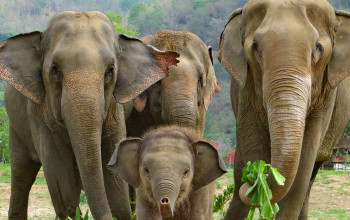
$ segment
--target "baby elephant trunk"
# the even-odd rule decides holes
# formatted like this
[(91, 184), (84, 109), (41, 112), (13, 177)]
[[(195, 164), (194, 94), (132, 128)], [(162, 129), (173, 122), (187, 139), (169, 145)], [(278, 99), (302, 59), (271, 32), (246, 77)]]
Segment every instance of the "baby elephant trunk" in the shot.
[(174, 215), (174, 211), (175, 203), (179, 193), (179, 189), (178, 184), (175, 183), (171, 178), (167, 179), (162, 178), (157, 181), (155, 181), (155, 183), (153, 187), (153, 193), (155, 200), (157, 203), (163, 220), (170, 219), (172, 219)]
[(166, 219), (171, 218), (174, 216), (174, 204), (173, 202), (171, 206), (170, 199), (167, 197), (163, 197), (162, 199), (161, 197), (159, 204), (159, 208), (161, 213), (162, 219)]

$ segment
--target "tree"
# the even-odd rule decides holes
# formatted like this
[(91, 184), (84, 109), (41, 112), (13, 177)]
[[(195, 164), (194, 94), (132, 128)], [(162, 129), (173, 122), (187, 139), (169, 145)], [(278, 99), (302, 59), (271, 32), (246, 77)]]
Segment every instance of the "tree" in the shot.
[(115, 29), (116, 33), (121, 34), (125, 34), (131, 36), (137, 36), (138, 34), (137, 32), (132, 30), (132, 29), (127, 27), (127, 23), (126, 25), (123, 21), (123, 14), (121, 13), (117, 15), (113, 12), (108, 12), (107, 15), (108, 17), (111, 21)]
[(158, 31), (165, 28), (165, 26), (163, 23), (163, 10), (161, 6), (158, 2), (150, 2), (148, 3), (138, 3), (134, 4), (129, 13), (128, 19), (129, 23), (133, 26), (135, 30), (143, 36), (153, 34)]

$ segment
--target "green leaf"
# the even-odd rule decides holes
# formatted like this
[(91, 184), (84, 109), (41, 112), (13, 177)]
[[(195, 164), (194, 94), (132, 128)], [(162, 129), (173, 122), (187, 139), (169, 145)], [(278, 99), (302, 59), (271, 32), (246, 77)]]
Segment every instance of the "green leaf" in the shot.
[(258, 206), (259, 204), (259, 200), (258, 195), (259, 197), (258, 193), (254, 193), (250, 202), (251, 205)]
[[(277, 169), (268, 164), (261, 160), (257, 160), (253, 164), (249, 161), (246, 167), (243, 168), (243, 172), (242, 181), (249, 183), (251, 186), (244, 195), (252, 194), (252, 198), (250, 204), (255, 206), (259, 206), (260, 212), (259, 219), (269, 219), (273, 218), (279, 210), (278, 204), (271, 205), (272, 193), (269, 187), (266, 179), (269, 174), (269, 167), (271, 172), (279, 185), (284, 184), (285, 179), (277, 170)], [(251, 210), (256, 210), (252, 208), (248, 214), (247, 220), (252, 220), (254, 212)]]
[(255, 188), (257, 184), (257, 182), (256, 180), (253, 186), (252, 186), (246, 191), (245, 196), (246, 196), (252, 192)]
[(277, 203), (273, 203), (275, 204), (272, 204), (273, 213), (275, 214), (278, 213), (279, 209), (279, 207)]
[(76, 209), (75, 220), (80, 220), (80, 209), (78, 206)]
[(83, 220), (89, 220), (89, 217), (88, 212), (89, 214), (89, 210), (88, 208), (83, 218)]
[(251, 207), (249, 212), (247, 218), (244, 219), (247, 220), (253, 220), (253, 218), (255, 211), (256, 208), (255, 207)]
[(270, 165), (270, 170), (271, 170), (274, 177), (276, 181), (279, 185), (284, 185), (285, 178), (277, 171), (277, 169), (271, 166)]

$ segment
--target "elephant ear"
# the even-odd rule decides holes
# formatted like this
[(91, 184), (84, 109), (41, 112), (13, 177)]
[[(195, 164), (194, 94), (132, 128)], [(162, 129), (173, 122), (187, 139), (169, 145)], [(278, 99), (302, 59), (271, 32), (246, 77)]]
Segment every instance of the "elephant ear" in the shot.
[(243, 49), (241, 34), (241, 28), (242, 10), (241, 8), (234, 11), (231, 15), (221, 35), (220, 40), (219, 50), (218, 57), (219, 60), (225, 68), (232, 76), (236, 81), (241, 89), (245, 87), (246, 82), (247, 78), (247, 62), (245, 58), (244, 47)]
[(0, 78), (4, 80), (20, 92), (29, 99), (38, 104), (42, 103), (44, 99), (45, 91), (42, 79), (41, 66), (42, 55), (41, 50), (41, 32), (31, 32), (33, 33), (22, 34), (12, 37), (0, 43)]
[(216, 149), (213, 145), (206, 141), (201, 140), (192, 144), (196, 153), (195, 163), (195, 167), (193, 181), (193, 190), (197, 190), (204, 186), (209, 184), (216, 179), (222, 175), (227, 172), (225, 165), (223, 160)]
[(328, 65), (328, 81), (331, 87), (331, 88), (335, 88), (341, 81), (350, 75), (350, 59), (349, 61), (350, 53), (350, 13), (339, 10), (335, 11), (337, 17), (340, 22), (340, 26), (338, 28), (336, 32), (335, 41), (333, 48), (332, 56), (330, 61)]
[(153, 84), (164, 78), (168, 75), (168, 67), (171, 65), (176, 65), (179, 61), (175, 58), (179, 57), (179, 54), (175, 52), (163, 52), (149, 45), (146, 45), (138, 39), (128, 37), (124, 35), (118, 35), (118, 41), (120, 50), (120, 54), (118, 62), (118, 72), (116, 86), (114, 92), (115, 99), (120, 103), (125, 103), (135, 98)]
[(215, 95), (213, 94), (219, 93), (221, 89), (220, 88), (218, 84), (217, 77), (216, 79), (215, 72), (213, 66), (213, 62), (212, 47), (210, 46), (209, 45), (208, 50), (210, 61), (211, 62), (208, 62), (209, 67), (208, 68), (208, 73), (207, 77), (206, 82), (204, 93), (204, 102), (205, 110), (208, 110), (211, 98)]
[(119, 175), (119, 176), (133, 187), (136, 188), (139, 186), (141, 181), (140, 178), (138, 162), (138, 151), (141, 139), (139, 138), (132, 138), (126, 139), (121, 141), (117, 146), (108, 164), (107, 165), (108, 169), (114, 173)]

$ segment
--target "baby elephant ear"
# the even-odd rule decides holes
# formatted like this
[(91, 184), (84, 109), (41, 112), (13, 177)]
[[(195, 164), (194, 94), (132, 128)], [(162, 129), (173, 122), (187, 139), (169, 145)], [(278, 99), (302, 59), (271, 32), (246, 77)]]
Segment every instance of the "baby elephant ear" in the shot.
[(193, 146), (195, 149), (196, 155), (195, 164), (195, 168), (193, 180), (193, 190), (197, 190), (204, 186), (209, 184), (222, 175), (227, 172), (225, 165), (223, 160), (216, 149), (211, 143), (204, 141), (200, 140), (200, 141), (194, 143)]
[(152, 85), (167, 76), (169, 66), (175, 65), (179, 62), (177, 59), (180, 55), (175, 52), (163, 52), (149, 45), (146, 45), (138, 39), (129, 37), (124, 35), (119, 35), (118, 41), (120, 52), (118, 59), (118, 67), (117, 80), (114, 92), (114, 96), (117, 102), (122, 103), (128, 102), (136, 97)]
[(140, 185), (140, 177), (138, 163), (138, 150), (141, 139), (139, 138), (130, 138), (121, 141), (117, 146), (107, 166), (109, 170), (118, 175), (133, 187), (136, 188)]

